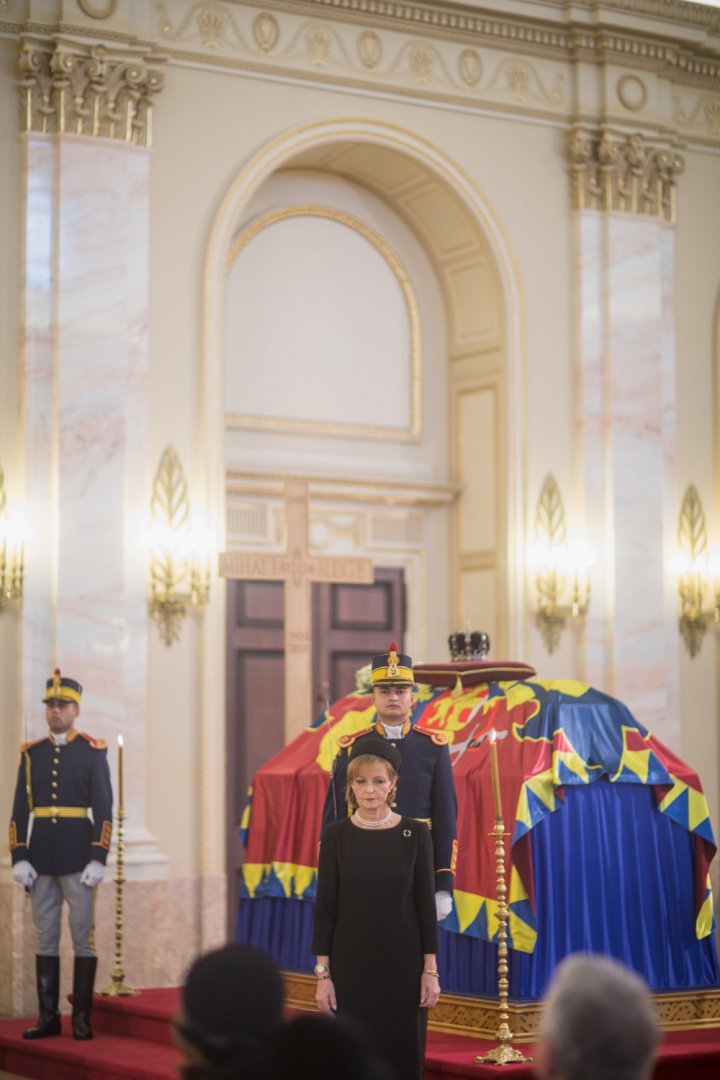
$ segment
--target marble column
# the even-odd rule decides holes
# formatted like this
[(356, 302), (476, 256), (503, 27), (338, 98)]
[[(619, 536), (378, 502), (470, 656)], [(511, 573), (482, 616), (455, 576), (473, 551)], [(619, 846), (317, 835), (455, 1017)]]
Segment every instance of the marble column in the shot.
[[(42, 698), (45, 680), (56, 665), (85, 686), (78, 728), (108, 742), (111, 768), (117, 780), (117, 735), (125, 740), (125, 833), (126, 919), (134, 924), (125, 947), (139, 958), (134, 970), (145, 986), (162, 981), (152, 962), (164, 932), (159, 923), (166, 901), (168, 860), (146, 826), (147, 752), (147, 520), (150, 483), (147, 452), (148, 398), (149, 120), (151, 99), (163, 81), (139, 56), (67, 41), (23, 38), (20, 57), (24, 126), (23, 406), (26, 535), (26, 581), (21, 623), (23, 738), (32, 739), (47, 734)], [(15, 934), (12, 945), (12, 994), (5, 1008), (34, 1009), (32, 981), (34, 938), (21, 890), (13, 887), (4, 905)], [(112, 865), (98, 896), (99, 987), (112, 964), (113, 896)], [(70, 944), (63, 934), (63, 957), (69, 958)], [(71, 975), (71, 964), (63, 963), (64, 984)]]
[(578, 432), (586, 529), (598, 556), (591, 607), (586, 624), (583, 647), (584, 677), (593, 685), (624, 700), (639, 720), (664, 740), (676, 746), (679, 738), (679, 669), (676, 598), (666, 565), (674, 547), (677, 509), (673, 284), (674, 264), (674, 182), (683, 165), (671, 150), (643, 143), (639, 136), (621, 139), (575, 131), (570, 145), (576, 214), (578, 340)]

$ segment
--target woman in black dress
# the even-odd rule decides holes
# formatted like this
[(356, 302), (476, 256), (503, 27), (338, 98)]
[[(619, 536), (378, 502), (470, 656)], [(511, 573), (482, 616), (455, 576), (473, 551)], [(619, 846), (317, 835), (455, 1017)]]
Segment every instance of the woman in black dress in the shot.
[(353, 749), (348, 768), (348, 805), (356, 809), (351, 817), (328, 826), (321, 837), (313, 945), (317, 958), (317, 1002), (322, 1011), (344, 1013), (364, 1024), (374, 1043), (373, 1050), (394, 1069), (397, 1080), (423, 1080), (427, 1009), (437, 1002), (440, 991), (436, 960), (437, 934), (431, 838), (426, 824), (399, 815), (391, 809), (400, 763), (399, 751), (385, 739), (366, 738)]

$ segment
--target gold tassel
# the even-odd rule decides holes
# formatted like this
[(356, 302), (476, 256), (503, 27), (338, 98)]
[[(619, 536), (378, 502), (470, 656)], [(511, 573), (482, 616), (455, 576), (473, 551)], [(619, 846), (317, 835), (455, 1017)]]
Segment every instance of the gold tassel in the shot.
[(464, 691), (461, 676), (458, 672), (456, 679), (455, 685), (451, 693), (451, 697), (456, 698), (460, 696)]

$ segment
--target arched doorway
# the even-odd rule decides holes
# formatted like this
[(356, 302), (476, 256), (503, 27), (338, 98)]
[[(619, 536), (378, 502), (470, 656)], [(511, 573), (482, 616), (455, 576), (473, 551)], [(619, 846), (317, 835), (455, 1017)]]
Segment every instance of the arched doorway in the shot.
[[(287, 429), (287, 416), (269, 416), (260, 409), (227, 413), (228, 279), (239, 256), (270, 224), (292, 217), (312, 217), (327, 224), (331, 205), (307, 198), (308, 181), (365, 192), (411, 240), (429, 267), (444, 320), (443, 370), (445, 374), (443, 483), (454, 492), (424, 538), (429, 558), (418, 557), (410, 603), (414, 620), (444, 623), (440, 634), (469, 618), (495, 634), (496, 655), (516, 652), (521, 636), (522, 565), (514, 549), (522, 538), (522, 320), (520, 295), (508, 242), (477, 185), (435, 147), (396, 127), (360, 121), (334, 121), (297, 130), (269, 145), (240, 172), (222, 204), (211, 233), (205, 276), (204, 401), (209, 514), (216, 524), (220, 548), (226, 546), (228, 451), (237, 464), (257, 434), (255, 449), (266, 454), (274, 432), (279, 441), (268, 457), (271, 472), (286, 468), (277, 447), (289, 448), (288, 429), (304, 440), (328, 436), (301, 423)], [(225, 830), (217, 783), (220, 754), (225, 627), (221, 599), (216, 596), (205, 629), (203, 724), (205, 806), (201, 842), (203, 853), (217, 851), (217, 835)], [(404, 464), (422, 455), (424, 425), (416, 426), (410, 385), (407, 423), (399, 457)], [(441, 611), (428, 594), (428, 580), (445, 593), (447, 602)], [(334, 435), (368, 446), (368, 433), (353, 431)], [(272, 186), (285, 191), (274, 211), (264, 196)], [(384, 496), (386, 505), (403, 505), (397, 491)], [(431, 337), (429, 330), (420, 338), (420, 364), (424, 363), (423, 345)], [(423, 487), (416, 474), (406, 486), (416, 491)], [(413, 340), (407, 374), (412, 385)], [(336, 493), (338, 511), (347, 492)], [(420, 326), (427, 297), (420, 301)], [(402, 486), (403, 469), (394, 477)], [(235, 342), (236, 358), (243, 352)]]

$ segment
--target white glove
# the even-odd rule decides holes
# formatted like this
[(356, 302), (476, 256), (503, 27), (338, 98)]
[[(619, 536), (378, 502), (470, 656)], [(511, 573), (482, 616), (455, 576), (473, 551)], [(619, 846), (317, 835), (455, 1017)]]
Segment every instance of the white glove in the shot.
[(103, 864), (96, 860), (91, 860), (84, 869), (81, 875), (80, 882), (88, 887), (93, 888), (97, 886), (103, 881), (104, 877), (105, 868)]
[(26, 888), (31, 888), (34, 884), (38, 876), (37, 872), (30, 862), (26, 860), (20, 860), (12, 867), (13, 880)]
[(446, 891), (437, 891), (435, 895), (437, 918), (438, 923), (446, 918), (452, 911), (453, 902), (451, 894)]

